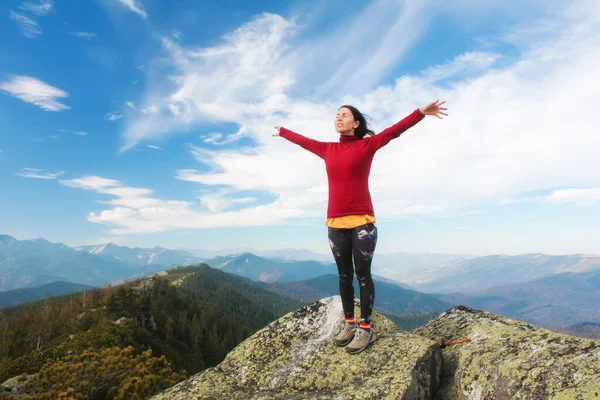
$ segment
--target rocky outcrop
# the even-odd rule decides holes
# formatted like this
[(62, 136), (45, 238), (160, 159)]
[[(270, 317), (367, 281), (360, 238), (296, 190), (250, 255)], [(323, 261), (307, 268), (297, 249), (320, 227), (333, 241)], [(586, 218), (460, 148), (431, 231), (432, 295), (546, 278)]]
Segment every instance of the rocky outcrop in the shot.
[(559, 334), (522, 322), (458, 305), (422, 327), (417, 329), (413, 333), (435, 340), (470, 339), (464, 343), (443, 347), (443, 364), (441, 388), (434, 399), (552, 399), (585, 400), (600, 399), (600, 341)]
[[(400, 331), (389, 319), (374, 313), (373, 324), (379, 338), (366, 350), (356, 355), (348, 355), (344, 348), (335, 346), (331, 341), (343, 324), (343, 314), (339, 295), (323, 299), (286, 315), (258, 332), (239, 345), (216, 367), (208, 369), (152, 398), (156, 399), (313, 399), (429, 399), (437, 389), (441, 365), (441, 348), (434, 340)], [(358, 304), (355, 314), (359, 315)]]
[[(522, 322), (462, 306), (454, 307), (411, 333), (401, 331), (388, 319), (375, 312), (374, 325), (379, 337), (368, 349), (357, 355), (350, 355), (330, 342), (341, 326), (343, 317), (339, 295), (320, 300), (283, 317), (264, 328), (235, 348), (217, 367), (208, 369), (152, 398), (156, 399), (369, 399), (427, 399), (444, 400), (467, 399), (481, 400), (538, 399), (600, 400), (600, 341), (559, 334)], [(360, 312), (356, 302), (356, 316)]]
[(0, 398), (2, 398), (1, 393), (10, 394), (17, 396), (19, 395), (21, 390), (23, 386), (30, 382), (37, 374), (22, 374), (6, 380), (0, 386)]

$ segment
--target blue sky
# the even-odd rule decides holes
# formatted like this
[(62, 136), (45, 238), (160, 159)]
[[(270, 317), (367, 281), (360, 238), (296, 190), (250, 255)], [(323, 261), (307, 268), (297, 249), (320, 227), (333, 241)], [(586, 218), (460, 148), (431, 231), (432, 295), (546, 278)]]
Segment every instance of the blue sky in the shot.
[(112, 242), (128, 246), (212, 249), (254, 249), (303, 248), (328, 254), (325, 220), (327, 189), (323, 162), (281, 138), (272, 137), (273, 125), (282, 125), (318, 140), (337, 141), (332, 120), (340, 104), (353, 104), (370, 116), (376, 132), (385, 128), (436, 97), (447, 101), (450, 116), (442, 121), (429, 117), (381, 150), (375, 158), (370, 183), (379, 229), (378, 251), (385, 253), (404, 251), (483, 254), (502, 253), (600, 253), (600, 163), (596, 162), (600, 145), (596, 117), (600, 88), (600, 11), (594, 1), (557, 2), (480, 0), (432, 1), (212, 2), (141, 0), (70, 1), (66, 0), (11, 0), (0, 3), (0, 129), (0, 232), (24, 239), (40, 237), (74, 246)]

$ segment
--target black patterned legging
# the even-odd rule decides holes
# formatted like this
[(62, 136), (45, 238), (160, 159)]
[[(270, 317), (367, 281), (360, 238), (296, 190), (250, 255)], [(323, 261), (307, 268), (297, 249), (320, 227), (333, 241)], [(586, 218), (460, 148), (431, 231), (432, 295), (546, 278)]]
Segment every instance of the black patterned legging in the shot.
[(374, 285), (371, 274), (371, 264), (377, 240), (377, 227), (370, 223), (350, 229), (336, 228), (328, 228), (329, 243), (338, 268), (339, 278), (339, 286), (343, 309), (346, 318), (354, 317), (354, 310), (353, 259), (360, 292), (361, 315), (360, 322), (370, 324), (375, 294)]

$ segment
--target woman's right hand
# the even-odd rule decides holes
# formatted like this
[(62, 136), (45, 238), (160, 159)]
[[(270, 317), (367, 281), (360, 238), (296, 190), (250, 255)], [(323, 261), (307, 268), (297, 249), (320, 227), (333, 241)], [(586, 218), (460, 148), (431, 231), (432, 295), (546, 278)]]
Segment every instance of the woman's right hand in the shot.
[(271, 136), (280, 136), (280, 130), (281, 126), (277, 125), (276, 127), (275, 125), (276, 133)]

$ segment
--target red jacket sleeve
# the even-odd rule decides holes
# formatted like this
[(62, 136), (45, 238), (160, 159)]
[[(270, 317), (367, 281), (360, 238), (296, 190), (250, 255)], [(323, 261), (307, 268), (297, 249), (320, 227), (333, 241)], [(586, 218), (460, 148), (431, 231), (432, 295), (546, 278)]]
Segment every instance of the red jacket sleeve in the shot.
[(282, 127), (281, 126), (279, 133), (280, 136), (292, 142), (313, 153), (322, 158), (323, 158), (327, 145), (327, 143), (308, 138)]
[(425, 117), (418, 108), (409, 115), (400, 121), (376, 135), (374, 136), (367, 136), (362, 140), (369, 140), (368, 146), (375, 151), (388, 144), (391, 140), (400, 136), (403, 132), (412, 127), (422, 120)]

